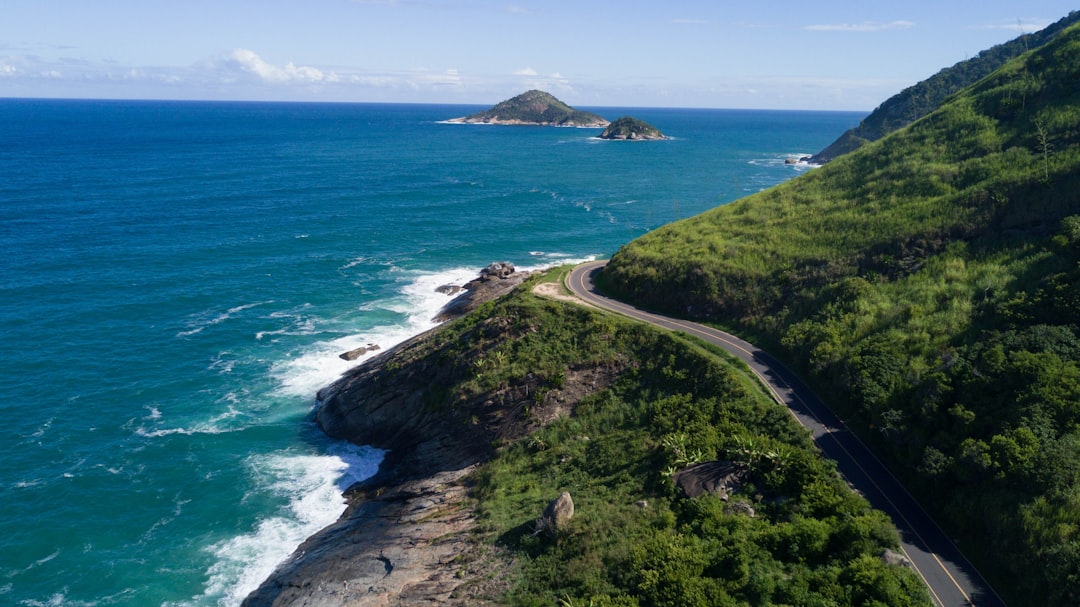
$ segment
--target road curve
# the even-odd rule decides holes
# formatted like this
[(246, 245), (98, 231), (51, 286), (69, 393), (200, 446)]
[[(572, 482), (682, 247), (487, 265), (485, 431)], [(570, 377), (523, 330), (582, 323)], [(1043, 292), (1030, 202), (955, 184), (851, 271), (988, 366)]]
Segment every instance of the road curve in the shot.
[(607, 262), (595, 261), (576, 266), (567, 278), (566, 286), (578, 297), (588, 303), (660, 327), (689, 334), (721, 347), (747, 364), (780, 403), (785, 405), (802, 425), (811, 430), (813, 439), (824, 455), (834, 460), (842, 476), (875, 507), (891, 516), (900, 533), (902, 549), (926, 584), (933, 599), (942, 607), (1004, 607), (1004, 603), (972, 565), (911, 495), (860, 440), (850, 431), (798, 377), (770, 355), (747, 342), (725, 332), (695, 323), (654, 314), (604, 296), (595, 289), (593, 278)]

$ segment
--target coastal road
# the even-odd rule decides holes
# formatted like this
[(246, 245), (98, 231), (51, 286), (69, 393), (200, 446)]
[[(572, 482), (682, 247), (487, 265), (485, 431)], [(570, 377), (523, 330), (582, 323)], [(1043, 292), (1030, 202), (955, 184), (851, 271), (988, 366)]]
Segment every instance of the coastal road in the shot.
[(700, 324), (654, 314), (604, 296), (596, 290), (592, 280), (607, 261), (595, 261), (576, 266), (567, 278), (567, 287), (578, 297), (590, 304), (663, 328), (691, 335), (721, 347), (747, 364), (780, 403), (786, 405), (798, 421), (812, 432), (813, 439), (824, 455), (837, 462), (838, 469), (847, 482), (875, 507), (891, 516), (900, 533), (902, 550), (926, 584), (933, 599), (942, 607), (1004, 607), (1004, 603), (976, 570), (912, 496), (872, 453), (824, 404), (798, 377), (770, 355), (747, 342), (727, 333)]

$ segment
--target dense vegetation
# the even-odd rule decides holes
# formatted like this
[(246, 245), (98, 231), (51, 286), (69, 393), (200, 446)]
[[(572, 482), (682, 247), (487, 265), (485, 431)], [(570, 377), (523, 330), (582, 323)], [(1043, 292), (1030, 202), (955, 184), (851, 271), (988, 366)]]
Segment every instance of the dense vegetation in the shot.
[(599, 137), (603, 139), (664, 139), (665, 137), (659, 129), (646, 122), (631, 116), (625, 116), (615, 120), (605, 128)]
[(812, 157), (811, 161), (820, 164), (859, 148), (866, 143), (878, 140), (887, 134), (908, 125), (939, 107), (948, 97), (982, 79), (1012, 59), (1033, 48), (1041, 46), (1055, 37), (1070, 25), (1080, 21), (1080, 12), (1074, 12), (1056, 23), (1037, 32), (1023, 35), (1006, 43), (995, 46), (971, 58), (944, 69), (927, 79), (905, 89), (884, 102), (854, 128), (846, 132), (828, 147)]
[[(431, 407), (455, 407), (481, 393), (496, 401), (519, 386), (533, 386), (526, 404), (504, 414), (537, 418), (548, 415), (552, 392), (568, 388), (571, 376), (581, 373), (604, 378), (571, 412), (523, 439), (501, 441), (497, 454), (474, 475), (472, 493), (476, 501), (480, 537), (513, 553), (515, 565), (509, 592), (496, 601), (516, 605), (732, 606), (741, 605), (930, 605), (927, 592), (914, 572), (882, 560), (883, 550), (897, 547), (897, 534), (887, 516), (873, 509), (841, 481), (830, 462), (821, 458), (806, 433), (738, 363), (687, 339), (609, 314), (534, 296), (527, 285), (440, 329), (434, 342), (446, 364), (472, 372), (446, 374), (457, 379), (455, 385), (430, 384), (424, 397)], [(726, 500), (714, 495), (685, 498), (676, 488), (671, 474), (689, 465), (723, 458), (745, 473), (743, 484)], [(535, 522), (547, 503), (564, 491), (570, 492), (577, 508), (573, 520), (553, 537), (534, 533)]]
[(1080, 605), (1080, 26), (1072, 26), (1044, 45), (1021, 55), (912, 125), (786, 184), (656, 231), (627, 245), (614, 256), (603, 277), (609, 290), (652, 307), (732, 326), (774, 348), (811, 380), (883, 456), (954, 536), (1011, 605)]
[(467, 116), (461, 120), (468, 122), (515, 122), (533, 124), (564, 126), (604, 126), (609, 123), (605, 118), (593, 113), (575, 109), (546, 92), (537, 90), (531, 90), (501, 102), (487, 110)]

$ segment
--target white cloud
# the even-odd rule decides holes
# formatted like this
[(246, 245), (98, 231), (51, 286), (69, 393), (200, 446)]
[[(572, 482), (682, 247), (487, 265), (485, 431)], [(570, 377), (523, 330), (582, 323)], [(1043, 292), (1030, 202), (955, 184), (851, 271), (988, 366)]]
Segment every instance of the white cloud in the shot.
[(530, 67), (519, 69), (514, 71), (513, 74), (519, 76), (537, 76), (538, 74), (534, 69)]
[(322, 71), (316, 68), (307, 66), (296, 66), (292, 61), (281, 67), (268, 63), (252, 50), (237, 48), (229, 54), (228, 61), (245, 72), (254, 74), (264, 81), (271, 83), (279, 83), (300, 82), (313, 83), (327, 81), (327, 77)]
[(973, 26), (968, 29), (985, 30), (1004, 30), (1014, 32), (1021, 34), (1037, 32), (1051, 25), (1053, 21), (1048, 19), (1034, 18), (1028, 18), (1026, 19), (1018, 19), (1014, 21), (983, 25)]
[(17, 70), (15, 66), (7, 64), (0, 64), (0, 77), (9, 76), (13, 76), (16, 74)]
[(909, 29), (915, 26), (914, 22), (903, 20), (898, 20), (886, 23), (870, 21), (860, 23), (846, 24), (820, 24), (807, 26), (803, 29), (810, 31), (833, 31), (856, 32), (872, 32), (888, 30)]
[(417, 80), (419, 84), (426, 84), (438, 86), (461, 86), (462, 82), (462, 78), (456, 69), (448, 69), (440, 73), (423, 73), (419, 74)]

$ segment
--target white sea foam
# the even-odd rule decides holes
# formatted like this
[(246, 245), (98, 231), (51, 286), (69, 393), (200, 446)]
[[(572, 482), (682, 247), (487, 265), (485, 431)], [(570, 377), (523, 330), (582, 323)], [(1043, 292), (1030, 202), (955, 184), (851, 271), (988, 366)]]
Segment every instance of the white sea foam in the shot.
[(45, 564), (51, 561), (60, 555), (62, 551), (61, 549), (57, 548), (54, 552), (33, 562), (21, 569), (8, 572), (4, 572), (6, 577), (11, 578), (21, 575)]
[[(233, 424), (226, 424), (222, 422), (234, 419), (242, 415), (234, 406), (230, 405), (227, 410), (209, 419), (197, 422), (189, 426), (158, 428), (149, 427), (145, 424), (136, 425), (133, 419), (126, 426), (131, 427), (134, 434), (148, 438), (157, 438), (174, 435), (186, 435), (184, 436), (222, 434), (235, 431), (244, 428)], [(149, 422), (158, 422), (161, 418), (160, 414), (156, 417), (151, 416), (143, 419)]]
[(755, 166), (776, 167), (787, 167), (800, 172), (820, 166), (820, 165), (806, 162), (802, 159), (813, 155), (808, 153), (788, 153), (770, 157), (755, 159), (747, 163)]
[(234, 317), (238, 314), (246, 310), (269, 303), (274, 303), (271, 301), (263, 301), (233, 307), (222, 312), (214, 310), (208, 310), (193, 317), (186, 322), (188, 329), (177, 333), (176, 337), (189, 337), (200, 333), (207, 328), (224, 322)]
[(258, 341), (267, 336), (295, 336), (310, 335), (316, 331), (316, 321), (311, 315), (311, 304), (304, 304), (291, 310), (273, 312), (267, 316), (274, 320), (288, 319), (289, 323), (280, 329), (257, 332), (255, 336)]
[(41, 425), (32, 433), (25, 438), (40, 438), (44, 436), (51, 428), (55, 421), (56, 417), (52, 417), (47, 420)]
[[(369, 330), (331, 340), (317, 342), (295, 357), (274, 365), (272, 372), (279, 385), (278, 391), (283, 395), (312, 398), (317, 391), (335, 380), (352, 367), (437, 325), (434, 319), (442, 309), (455, 296), (437, 292), (438, 287), (445, 285), (463, 285), (478, 276), (479, 268), (456, 268), (438, 272), (418, 272), (402, 285), (400, 296), (391, 300), (365, 304), (363, 309), (379, 309), (395, 313), (401, 320), (397, 323), (374, 327)], [(575, 260), (565, 253), (535, 251), (530, 253), (540, 264), (517, 267), (522, 271), (539, 271), (557, 264), (579, 263), (593, 260), (595, 256)], [(378, 349), (371, 351), (352, 361), (342, 360), (341, 353), (376, 344)]]
[(288, 502), (278, 515), (264, 518), (248, 533), (230, 538), (210, 546), (208, 550), (216, 560), (207, 572), (208, 579), (203, 594), (184, 605), (203, 605), (214, 600), (221, 606), (237, 605), (252, 591), (268, 578), (275, 568), (306, 538), (332, 523), (342, 514), (346, 504), (342, 493), (344, 488), (375, 473), (384, 454), (380, 450), (341, 443), (333, 446), (329, 455), (299, 455), (291, 453), (281, 453), (253, 456), (247, 461), (249, 471), (260, 491), (284, 498)]
[[(449, 284), (462, 285), (478, 276), (476, 269), (456, 268), (447, 271), (418, 273), (402, 286), (400, 297), (375, 304), (377, 308), (395, 313), (401, 320), (397, 323), (375, 327), (369, 330), (331, 340), (316, 342), (298, 356), (274, 365), (272, 373), (279, 383), (279, 392), (284, 395), (312, 398), (318, 389), (332, 382), (343, 373), (360, 362), (436, 326), (435, 317), (453, 296), (437, 292), (437, 287)], [(378, 345), (379, 349), (368, 353), (353, 361), (340, 359), (340, 354), (368, 345)]]
[[(252, 456), (247, 464), (260, 489), (287, 499), (288, 505), (277, 515), (264, 518), (248, 533), (224, 540), (208, 548), (216, 562), (209, 568), (204, 593), (183, 605), (204, 605), (215, 600), (218, 605), (235, 605), (270, 576), (275, 568), (305, 539), (335, 521), (344, 510), (343, 489), (375, 473), (384, 453), (380, 450), (341, 443), (334, 446), (330, 455), (273, 454)], [(472, 268), (457, 268), (442, 272), (418, 273), (402, 286), (400, 298), (379, 303), (376, 307), (398, 313), (402, 321), (343, 338), (315, 343), (300, 355), (273, 368), (281, 393), (311, 398), (318, 389), (332, 381), (359, 361), (343, 361), (338, 354), (369, 343), (380, 344), (380, 350), (389, 348), (437, 325), (434, 318), (453, 297), (436, 291), (440, 285), (462, 285), (476, 277), (479, 270)], [(566, 254), (555, 252), (536, 255), (539, 265), (519, 267), (522, 271), (537, 271), (559, 264), (583, 262), (594, 258), (575, 259)], [(220, 431), (221, 419), (216, 418), (193, 429), (154, 430), (149, 435)], [(160, 414), (153, 409), (150, 416), (155, 422)]]

